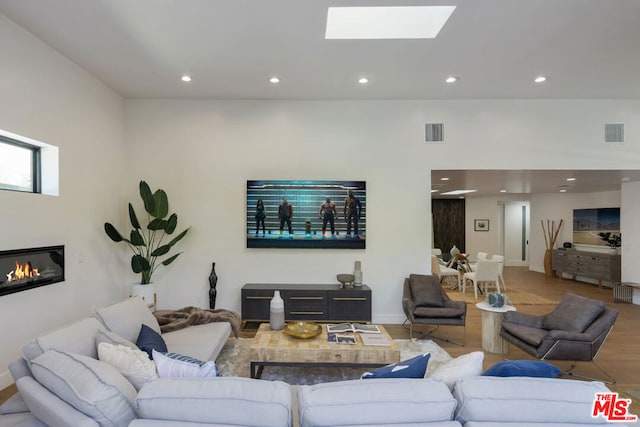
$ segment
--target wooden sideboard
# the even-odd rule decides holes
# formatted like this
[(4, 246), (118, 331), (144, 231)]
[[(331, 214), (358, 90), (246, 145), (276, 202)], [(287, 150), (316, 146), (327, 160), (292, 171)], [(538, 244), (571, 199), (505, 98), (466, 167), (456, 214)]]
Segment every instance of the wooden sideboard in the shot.
[(372, 318), (371, 311), (371, 290), (367, 285), (351, 288), (340, 288), (340, 285), (284, 284), (245, 284), (241, 291), (241, 306), (243, 322), (270, 322), (270, 302), (276, 290), (280, 291), (280, 295), (284, 301), (285, 321), (302, 320), (325, 322), (353, 322), (370, 323)]
[(557, 249), (552, 252), (552, 268), (561, 279), (563, 273), (572, 274), (574, 281), (577, 276), (599, 280), (597, 281), (600, 287), (603, 281), (610, 282), (621, 282), (621, 256), (618, 254), (611, 254), (596, 252)]

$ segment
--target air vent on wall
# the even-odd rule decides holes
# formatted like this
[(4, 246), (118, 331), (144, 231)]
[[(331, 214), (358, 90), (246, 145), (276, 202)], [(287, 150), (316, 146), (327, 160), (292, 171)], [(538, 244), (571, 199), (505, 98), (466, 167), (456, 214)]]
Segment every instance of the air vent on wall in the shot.
[(605, 123), (605, 143), (624, 143), (624, 123)]
[(426, 123), (425, 126), (425, 142), (430, 143), (440, 142), (440, 143), (444, 142), (443, 127), (445, 126), (441, 123)]

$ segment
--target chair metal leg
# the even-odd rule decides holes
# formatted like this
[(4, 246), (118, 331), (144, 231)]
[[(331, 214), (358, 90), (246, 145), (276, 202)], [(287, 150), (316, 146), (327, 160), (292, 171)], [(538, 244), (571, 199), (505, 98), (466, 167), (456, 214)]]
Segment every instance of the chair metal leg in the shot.
[[(427, 332), (420, 331), (420, 330), (416, 331), (417, 334), (420, 334), (420, 337), (429, 337), (435, 340), (437, 340), (463, 347), (466, 345), (466, 324), (463, 328), (463, 342), (461, 343), (445, 338), (434, 335), (432, 333), (439, 329), (438, 325), (433, 329)], [(413, 339), (413, 324), (409, 322), (410, 338)], [(406, 322), (403, 323), (403, 327)]]
[(594, 381), (600, 381), (611, 385), (616, 383), (616, 380), (602, 368), (592, 360), (593, 361), (589, 361), (608, 379), (596, 378), (578, 374), (572, 371), (576, 368), (576, 363), (574, 363), (565, 371), (560, 374), (566, 376), (570, 376), (576, 378)]

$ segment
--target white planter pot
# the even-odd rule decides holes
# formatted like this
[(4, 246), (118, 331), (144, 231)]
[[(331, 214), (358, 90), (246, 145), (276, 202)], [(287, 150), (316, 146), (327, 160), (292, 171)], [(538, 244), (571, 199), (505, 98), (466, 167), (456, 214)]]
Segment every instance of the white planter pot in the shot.
[(146, 284), (142, 285), (142, 284), (137, 283), (132, 285), (131, 296), (138, 296), (142, 297), (145, 302), (146, 302), (148, 306), (155, 306), (156, 302), (156, 286), (154, 283)]

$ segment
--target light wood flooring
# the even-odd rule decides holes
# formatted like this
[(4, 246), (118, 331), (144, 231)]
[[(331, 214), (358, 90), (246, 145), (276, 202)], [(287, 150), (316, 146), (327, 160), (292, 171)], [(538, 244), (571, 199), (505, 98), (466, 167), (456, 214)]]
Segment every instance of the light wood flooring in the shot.
[[(640, 390), (640, 344), (638, 326), (640, 326), (640, 306), (631, 304), (613, 302), (613, 290), (585, 283), (548, 277), (543, 274), (529, 271), (526, 267), (507, 267), (504, 274), (507, 287), (525, 291), (559, 301), (567, 291), (591, 298), (603, 300), (609, 306), (619, 310), (619, 317), (612, 332), (596, 360), (599, 366), (617, 380), (616, 384), (608, 386), (613, 390), (623, 394), (625, 390)], [(467, 328), (442, 326), (434, 335), (459, 342), (465, 341), (464, 347), (438, 340), (435, 341), (454, 357), (474, 351), (481, 350), (481, 311), (472, 304), (468, 306)], [(510, 345), (508, 355), (485, 353), (484, 365), (485, 369), (500, 361), (507, 359), (533, 359), (528, 354)], [(603, 379), (601, 372), (589, 362), (578, 362), (576, 373)], [(546, 305), (520, 305), (516, 308), (522, 312), (534, 314), (543, 314), (553, 310), (554, 304)], [(409, 338), (409, 329), (397, 324), (384, 324), (386, 330), (396, 339)], [(0, 391), (0, 402), (4, 401), (15, 392), (15, 385)], [(640, 415), (640, 401), (634, 400), (631, 409), (632, 413)], [(255, 333), (255, 329), (246, 329), (241, 332), (241, 336), (251, 338)], [(553, 360), (553, 363), (564, 369), (569, 367), (571, 363)], [(399, 295), (398, 304), (402, 304)], [(624, 397), (633, 398), (629, 394)]]

